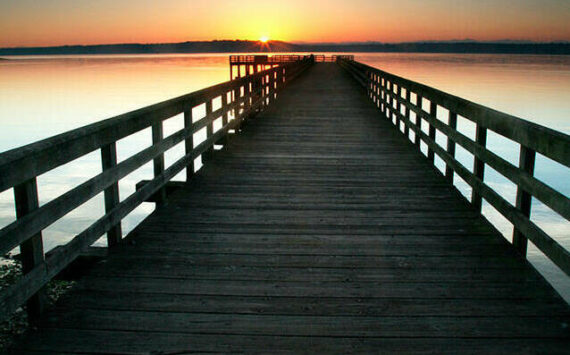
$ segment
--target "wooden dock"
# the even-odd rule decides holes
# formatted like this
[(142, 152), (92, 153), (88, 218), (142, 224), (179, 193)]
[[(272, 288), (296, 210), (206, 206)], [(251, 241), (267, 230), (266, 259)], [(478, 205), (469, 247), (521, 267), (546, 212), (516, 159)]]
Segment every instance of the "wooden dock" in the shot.
[(570, 346), (570, 308), (527, 261), (459, 194), (420, 152), (387, 121), (379, 118), (378, 110), (345, 70), (336, 64), (316, 63), (286, 88), (266, 110), (245, 122), (239, 135), (233, 135), (223, 149), (212, 154), (205, 166), (116, 247), (110, 249), (108, 258), (91, 270), (57, 306), (39, 319), (38, 327), (18, 346), (21, 353), (157, 354), (222, 353), (496, 353), (568, 353)]

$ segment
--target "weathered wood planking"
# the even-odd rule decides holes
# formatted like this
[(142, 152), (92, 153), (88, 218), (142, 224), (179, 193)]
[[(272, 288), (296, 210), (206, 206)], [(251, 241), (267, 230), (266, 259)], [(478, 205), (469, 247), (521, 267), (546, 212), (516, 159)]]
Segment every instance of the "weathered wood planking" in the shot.
[(183, 187), (172, 194), (164, 207), (154, 212), (76, 286), (20, 345), (22, 353), (182, 353), (189, 352), (304, 353), (533, 353), (564, 353), (570, 345), (570, 308), (514, 248), (456, 192), (404, 138), (385, 121), (341, 69), (331, 64), (317, 64), (289, 88), (266, 111), (252, 120)]

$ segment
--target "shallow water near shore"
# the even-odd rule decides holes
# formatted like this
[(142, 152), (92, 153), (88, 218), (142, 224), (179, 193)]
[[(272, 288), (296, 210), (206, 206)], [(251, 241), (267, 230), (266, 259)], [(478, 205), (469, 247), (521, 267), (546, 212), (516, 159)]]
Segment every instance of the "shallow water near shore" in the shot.
[[(125, 55), (4, 57), (0, 65), (0, 151), (4, 151), (104, 119), (229, 80), (228, 54), (193, 54), (189, 55)], [(456, 54), (356, 53), (356, 60), (478, 103), (569, 134), (570, 126), (570, 56)], [(99, 152), (95, 152), (38, 177), (40, 204), (46, 203), (101, 171)], [(44, 231), (46, 250), (66, 242), (104, 214), (103, 198), (100, 194)], [(538, 201), (533, 200), (532, 220), (565, 247), (570, 250), (570, 224)], [(538, 155), (535, 175), (565, 195), (570, 197), (570, 173), (558, 164)], [(529, 260), (544, 274), (566, 299), (570, 300), (570, 280), (534, 247), (529, 249)], [(120, 161), (151, 144), (151, 132), (147, 129), (118, 142), (118, 157)], [(489, 133), (488, 148), (513, 163), (518, 165), (518, 146), (496, 134)], [(487, 166), (485, 180), (513, 204), (517, 187)], [(121, 201), (129, 196), (139, 181), (153, 177), (151, 162), (120, 181)], [(14, 220), (12, 191), (0, 192), (0, 227)], [(510, 241), (513, 227), (491, 207), (485, 204), (483, 213)], [(123, 221), (124, 233), (128, 233), (155, 208), (150, 204), (143, 204)], [(177, 116), (165, 122), (165, 137), (182, 126), (181, 117)], [(181, 145), (166, 154), (166, 166), (184, 154)], [(458, 147), (457, 158), (467, 167), (472, 168), (472, 156)], [(462, 121), (458, 127), (466, 135), (474, 137), (474, 125)], [(470, 190), (464, 182), (456, 180), (456, 185), (465, 196), (470, 197)], [(442, 161), (436, 161), (437, 166), (442, 169)]]

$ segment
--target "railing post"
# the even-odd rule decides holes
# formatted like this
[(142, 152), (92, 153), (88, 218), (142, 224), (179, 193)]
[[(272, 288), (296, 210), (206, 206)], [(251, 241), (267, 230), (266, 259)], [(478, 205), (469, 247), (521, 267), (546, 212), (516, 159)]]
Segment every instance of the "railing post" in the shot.
[(397, 103), (396, 101), (397, 106), (396, 123), (398, 132), (399, 131), (401, 131), (400, 124), (401, 126), (401, 118), (400, 120), (401, 108), (402, 105), (401, 100), (402, 100), (401, 95), (401, 85), (399, 84), (398, 83), (396, 96), (397, 98)]
[[(103, 171), (107, 170), (117, 165), (116, 141), (105, 146), (101, 147), (101, 158)], [(120, 203), (118, 181), (104, 190), (105, 212), (109, 213), (114, 207)], [(112, 247), (118, 244), (122, 238), (122, 230), (120, 222), (111, 228), (107, 233), (108, 247)]]
[[(239, 86), (233, 90), (234, 108), (233, 113), (234, 111), (234, 120), (238, 121), (240, 108), (239, 102), (240, 98), (240, 88)], [(242, 123), (236, 122), (234, 130), (234, 132), (236, 135), (239, 131), (241, 124)]]
[[(32, 212), (39, 207), (38, 199), (37, 184), (36, 178), (32, 178), (14, 187), (14, 193), (16, 216), (19, 219)], [(22, 265), (22, 270), (24, 275), (30, 272), (35, 267), (44, 261), (43, 244), (41, 231), (24, 242), (20, 245), (20, 249)], [(43, 288), (27, 300), (27, 310), (28, 316), (31, 321), (37, 320), (45, 308), (46, 302), (46, 296), (45, 289)]]
[(416, 105), (419, 110), (419, 113), (416, 113), (416, 125), (418, 129), (418, 130), (415, 134), (415, 144), (418, 148), (419, 149), (421, 148), (421, 144), (420, 133), (422, 130), (422, 123), (421, 125), (422, 119), (421, 117), (422, 113), (423, 97), (418, 93), (416, 93)]
[[(159, 143), (163, 138), (163, 125), (162, 121), (161, 121), (152, 125), (152, 139), (153, 145)], [(160, 153), (153, 161), (154, 178), (163, 172), (165, 167), (164, 158), (164, 153)], [(156, 205), (159, 206), (163, 205), (166, 199), (166, 190), (162, 187), (157, 193)]]
[[(476, 143), (484, 148), (486, 147), (487, 133), (487, 129), (480, 124), (477, 124), (476, 129)], [(474, 163), (473, 172), (474, 176), (478, 178), (482, 181), (484, 180), (484, 169), (485, 163), (480, 159), (476, 156), (474, 156)], [(475, 209), (480, 213), (482, 209), (482, 197), (473, 188), (471, 202)]]
[[(211, 116), (212, 112), (212, 99), (208, 99), (205, 104), (206, 106), (206, 118), (209, 122), (206, 127), (206, 139), (210, 139), (213, 135), (213, 120)], [(212, 146), (207, 149), (202, 155), (202, 161), (203, 163), (211, 159), (213, 156), (214, 146), (213, 148), (214, 142), (212, 142)]]
[[(185, 129), (190, 129), (193, 123), (192, 112), (192, 108), (188, 108), (188, 109), (184, 111), (184, 125)], [(187, 155), (191, 153), (194, 148), (194, 144), (193, 139), (194, 134), (192, 132), (185, 140), (185, 154)], [(194, 173), (194, 159), (188, 164), (186, 170), (186, 181), (190, 181)]]
[[(448, 135), (447, 140), (447, 152), (451, 157), (455, 158), (455, 153), (456, 143)], [(448, 125), (452, 130), (456, 131), (457, 125), (457, 115), (455, 112), (449, 111)], [(445, 178), (453, 185), (454, 172), (452, 168), (447, 164), (446, 165)]]
[[(433, 119), (437, 119), (437, 104), (431, 98), (430, 103), (430, 110), (429, 114)], [(435, 127), (431, 124), (429, 124), (429, 136), (435, 144), (436, 136), (436, 131)], [(435, 154), (434, 153), (433, 148), (432, 150), (428, 144), (428, 151), (427, 156), (428, 160), (432, 163), (434, 163)]]
[[(222, 127), (226, 126), (228, 122), (228, 118), (227, 99), (227, 92), (224, 92), (221, 96), (221, 108), (223, 113), (222, 114)], [(220, 145), (226, 145), (228, 140), (228, 136), (226, 133), (224, 136), (219, 139), (216, 143)]]
[(381, 112), (385, 117), (386, 113), (386, 86), (387, 82), (385, 78), (383, 76), (380, 80), (381, 93), (380, 96), (381, 105), (380, 108)]
[(388, 111), (386, 112), (388, 115), (387, 117), (389, 118), (390, 122), (393, 122), (393, 84), (390, 80), (387, 84), (387, 89), (389, 96), (387, 97), (388, 107)]
[(405, 116), (407, 121), (404, 124), (404, 134), (407, 140), (409, 141), (409, 128), (410, 114), (410, 110), (408, 105), (411, 104), (411, 92), (408, 87), (407, 89), (406, 87), (406, 97), (405, 99), (407, 104), (404, 109), (405, 111)]
[[(533, 177), (534, 171), (536, 152), (522, 145), (521, 144), (519, 162), (519, 168)], [(516, 204), (516, 208), (520, 210), (525, 216), (530, 218), (531, 210), (532, 196), (518, 185), (517, 187)], [(528, 240), (518, 229), (514, 228), (513, 235), (513, 245), (515, 248), (521, 255), (526, 256)]]
[(228, 117), (229, 111), (227, 108), (228, 104), (227, 99), (227, 92), (224, 92), (221, 96), (222, 108), (223, 112), (222, 119), (222, 126), (225, 126), (228, 122)]

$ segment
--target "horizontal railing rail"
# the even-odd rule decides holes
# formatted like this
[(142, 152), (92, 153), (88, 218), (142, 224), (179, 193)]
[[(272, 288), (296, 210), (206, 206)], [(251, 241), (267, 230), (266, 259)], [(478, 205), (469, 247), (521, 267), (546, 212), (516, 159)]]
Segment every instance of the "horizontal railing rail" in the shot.
[[(42, 287), (73, 261), (85, 249), (106, 233), (109, 247), (115, 245), (122, 239), (121, 220), (148, 198), (163, 189), (167, 182), (185, 168), (188, 180), (194, 172), (194, 160), (200, 156), (206, 158), (212, 155), (214, 147), (232, 130), (237, 133), (243, 121), (252, 114), (263, 110), (276, 99), (280, 90), (312, 64), (313, 60), (306, 58), (182, 96), (86, 126), (0, 154), (0, 192), (13, 188), (17, 219), (0, 230), (0, 253), (5, 254), (20, 245), (24, 275), (13, 285), (0, 291), (0, 314), (3, 319), (28, 300), (28, 312), (32, 318), (37, 317), (43, 307)], [(96, 150), (101, 150), (103, 172), (39, 207), (36, 178), (42, 174)], [(70, 242), (54, 251), (46, 259), (42, 245), (42, 231), (61, 218), (103, 191), (105, 206), (105, 215), (75, 237)], [(152, 128), (153, 144), (121, 162), (117, 162), (116, 141), (147, 128)], [(118, 181), (151, 160), (154, 164), (154, 178), (120, 203)], [(184, 115), (184, 128), (167, 137), (163, 137), (163, 121), (180, 114)], [(185, 144), (185, 155), (166, 169), (164, 165), (164, 153), (181, 142)], [(205, 117), (193, 121), (193, 108), (205, 105)], [(206, 139), (194, 147), (194, 134), (206, 127)], [(213, 101), (221, 98), (221, 107), (213, 111)], [(214, 130), (214, 123), (221, 119), (221, 128)]]
[[(366, 91), (368, 96), (384, 115), (410, 140), (419, 148), (422, 141), (427, 147), (427, 157), (433, 164), (435, 154), (446, 164), (444, 176), (451, 184), (455, 173), (472, 187), (471, 204), (481, 213), (483, 198), (514, 225), (513, 245), (522, 255), (526, 255), (528, 240), (532, 241), (546, 256), (568, 275), (570, 275), (570, 253), (562, 246), (533, 222), (530, 217), (532, 197), (536, 198), (564, 218), (570, 221), (570, 199), (534, 176), (536, 152), (569, 168), (570, 164), (570, 136), (565, 134), (489, 108), (352, 60), (341, 59), (338, 64), (348, 71)], [(486, 145), (488, 129), (520, 145), (519, 162), (516, 166), (489, 150)], [(517, 185), (516, 205), (512, 205), (484, 181), (484, 171), (486, 164)], [(474, 156), (473, 172), (467, 168), (456, 159), (455, 153), (457, 143)], [(458, 115), (476, 124), (474, 140), (461, 133), (457, 128)], [(438, 106), (449, 112), (447, 123), (437, 117)], [(446, 137), (448, 145), (444, 148), (436, 143), (436, 132)], [(427, 134), (422, 128), (422, 122), (427, 123)], [(429, 100), (429, 107), (424, 108), (424, 99)]]
[(307, 59), (312, 57), (315, 62), (335, 62), (340, 59), (350, 60), (354, 60), (354, 55), (306, 55), (234, 55), (230, 55), (230, 64), (270, 64), (274, 63), (279, 64), (289, 63)]

